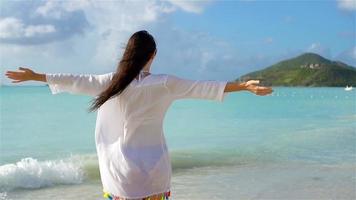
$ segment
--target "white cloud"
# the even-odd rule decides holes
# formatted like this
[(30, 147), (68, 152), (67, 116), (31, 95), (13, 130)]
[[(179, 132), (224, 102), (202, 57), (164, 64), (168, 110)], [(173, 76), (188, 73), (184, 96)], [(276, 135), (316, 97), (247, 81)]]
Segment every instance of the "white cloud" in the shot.
[(346, 49), (340, 53), (336, 56), (335, 55), (335, 60), (339, 60), (347, 63), (348, 64), (353, 66), (356, 67), (356, 46), (353, 46), (353, 47)]
[(26, 27), (25, 32), (25, 36), (28, 37), (32, 37), (36, 36), (40, 34), (46, 34), (55, 32), (56, 30), (53, 25), (30, 25)]
[(171, 3), (177, 7), (187, 12), (189, 12), (198, 14), (202, 13), (205, 7), (213, 1), (209, 0), (173, 0), (167, 0)]
[(356, 30), (352, 31), (342, 31), (338, 32), (338, 35), (343, 38), (349, 38), (353, 39), (356, 38)]
[(90, 5), (90, 1), (86, 0), (68, 1), (58, 1), (48, 0), (42, 5), (38, 7), (35, 11), (36, 14), (47, 18), (61, 19), (61, 18), (66, 16), (66, 13), (71, 12), (78, 10), (80, 10)]
[(338, 6), (341, 9), (351, 11), (356, 10), (356, 0), (337, 0)]
[(312, 43), (308, 48), (308, 49), (306, 50), (311, 51), (319, 50), (321, 47), (320, 43)]
[(10, 6), (1, 13), (1, 25), (2, 29), (1, 33), (3, 37), (0, 38), (0, 42), (3, 43), (18, 45), (41, 45), (46, 43), (50, 43), (54, 41), (62, 41), (72, 37), (73, 36), (82, 34), (89, 28), (89, 24), (83, 12), (79, 9), (74, 9), (67, 5), (64, 10), (60, 5), (59, 7), (60, 1), (44, 1), (38, 2), (32, 1), (12, 1)]
[(45, 24), (35, 25), (27, 25), (27, 26), (19, 19), (11, 17), (6, 18), (0, 19), (0, 39), (11, 40), (12, 40), (24, 37), (26, 38), (37, 37), (41, 35), (43, 35), (53, 33), (56, 31), (55, 27), (52, 25)]
[(325, 47), (319, 43), (317, 42), (313, 43), (306, 49), (306, 51), (316, 53), (322, 55), (322, 56), (330, 58), (330, 49), (326, 47)]
[(284, 22), (287, 23), (292, 23), (294, 21), (294, 17), (287, 15), (289, 16), (285, 16), (283, 19)]
[(48, 1), (43, 5), (41, 6), (36, 9), (35, 13), (44, 17), (49, 17), (57, 19), (60, 19), (62, 16), (63, 12), (59, 9), (57, 7), (59, 6), (57, 6), (59, 2), (53, 1)]
[(24, 35), (20, 33), (23, 31), (24, 27), (23, 23), (19, 20), (15, 18), (6, 18), (4, 19), (0, 19), (0, 38), (19, 37), (22, 35)]
[(272, 37), (268, 37), (264, 39), (264, 43), (269, 44), (273, 43), (273, 41), (274, 41)]

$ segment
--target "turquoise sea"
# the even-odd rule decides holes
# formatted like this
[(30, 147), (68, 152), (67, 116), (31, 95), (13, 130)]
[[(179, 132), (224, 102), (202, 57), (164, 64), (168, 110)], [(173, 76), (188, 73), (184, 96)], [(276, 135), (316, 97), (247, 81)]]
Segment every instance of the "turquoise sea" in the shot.
[[(170, 151), (173, 168), (171, 199), (178, 200), (192, 200), (215, 199), (219, 200), (242, 199), (356, 199), (356, 90), (346, 91), (342, 88), (273, 87), (274, 92), (268, 96), (258, 96), (246, 91), (230, 93), (225, 98), (224, 102), (216, 102), (209, 100), (188, 99), (175, 101), (166, 115), (164, 129), (168, 147)], [(0, 94), (0, 199), (49, 199), (96, 200), (103, 199), (94, 142), (94, 136), (96, 113), (86, 113), (91, 97), (74, 95), (65, 93), (52, 95), (47, 86), (1, 86)]]

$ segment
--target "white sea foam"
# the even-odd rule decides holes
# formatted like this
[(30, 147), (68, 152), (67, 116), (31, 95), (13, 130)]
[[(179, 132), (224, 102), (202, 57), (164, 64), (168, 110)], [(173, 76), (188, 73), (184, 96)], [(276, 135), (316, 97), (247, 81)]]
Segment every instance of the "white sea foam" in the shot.
[(7, 198), (7, 193), (5, 192), (0, 192), (0, 200), (11, 200)]
[(0, 166), (0, 191), (8, 191), (17, 188), (24, 188), (29, 189), (40, 188), (60, 184), (78, 184), (83, 182), (84, 177), (84, 173), (79, 163), (71, 159), (64, 160), (46, 161), (39, 161), (33, 158), (25, 158), (14, 164), (8, 164)]

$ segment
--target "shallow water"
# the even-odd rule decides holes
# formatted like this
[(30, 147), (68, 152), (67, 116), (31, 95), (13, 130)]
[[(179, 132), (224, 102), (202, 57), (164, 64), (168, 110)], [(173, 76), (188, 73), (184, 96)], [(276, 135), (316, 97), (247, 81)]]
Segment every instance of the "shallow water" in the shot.
[[(165, 118), (164, 130), (171, 157), (173, 167), (172, 190), (172, 199), (343, 199), (356, 199), (356, 91), (347, 92), (340, 88), (296, 88), (274, 87), (274, 93), (269, 96), (258, 96), (244, 91), (229, 94), (223, 103), (206, 100), (185, 99), (174, 102)], [(0, 87), (1, 104), (0, 167), (0, 199), (46, 199), (51, 196), (57, 199), (100, 199), (102, 195), (94, 144), (95, 113), (86, 113), (91, 97), (66, 94), (52, 95), (47, 87)]]

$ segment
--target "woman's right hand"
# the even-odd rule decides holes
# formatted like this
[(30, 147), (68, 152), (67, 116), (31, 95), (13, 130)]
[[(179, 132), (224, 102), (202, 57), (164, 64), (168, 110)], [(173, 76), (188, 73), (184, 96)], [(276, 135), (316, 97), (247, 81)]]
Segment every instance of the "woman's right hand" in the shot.
[(259, 80), (250, 80), (244, 83), (247, 90), (256, 94), (257, 95), (262, 95), (260, 96), (267, 95), (273, 92), (273, 89), (270, 87), (260, 86), (256, 85), (259, 84)]
[(40, 74), (36, 73), (32, 70), (28, 68), (21, 67), (17, 68), (22, 71), (7, 71), (5, 75), (9, 78), (13, 80), (12, 83), (18, 83), (20, 82), (33, 80), (37, 81), (41, 81), (46, 82), (46, 79), (44, 74)]

